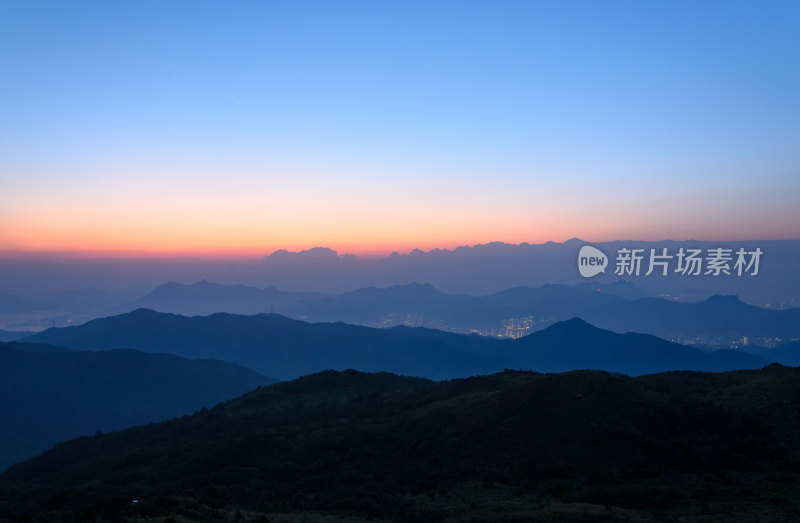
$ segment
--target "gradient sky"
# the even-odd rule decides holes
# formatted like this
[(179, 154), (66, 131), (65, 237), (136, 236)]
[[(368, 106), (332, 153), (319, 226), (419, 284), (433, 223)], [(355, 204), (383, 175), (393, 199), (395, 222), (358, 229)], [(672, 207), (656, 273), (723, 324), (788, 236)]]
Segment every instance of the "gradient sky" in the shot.
[(489, 2), (212, 2), (190, 1), (48, 2), (3, 0), (0, 11), (0, 252), (267, 253), (279, 248), (300, 249), (321, 245), (362, 254), (500, 241), (537, 243), (579, 237), (590, 241), (682, 239), (800, 239), (800, 2), (667, 1), (663, 2)]

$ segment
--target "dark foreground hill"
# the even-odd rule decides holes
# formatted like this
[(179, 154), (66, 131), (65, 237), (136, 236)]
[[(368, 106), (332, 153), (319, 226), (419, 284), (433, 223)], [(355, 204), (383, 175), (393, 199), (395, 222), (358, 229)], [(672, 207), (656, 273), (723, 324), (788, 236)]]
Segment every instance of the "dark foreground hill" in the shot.
[(672, 343), (649, 335), (619, 334), (596, 328), (578, 319), (562, 322), (518, 340), (500, 340), (472, 335), (462, 335), (421, 328), (380, 329), (337, 323), (308, 323), (273, 314), (246, 316), (221, 313), (208, 316), (189, 317), (141, 309), (127, 314), (94, 320), (80, 326), (53, 329), (25, 338), (25, 342), (48, 343), (83, 350), (105, 350), (122, 347), (151, 352), (166, 352), (189, 358), (213, 358), (232, 362), (280, 379), (289, 379), (327, 369), (354, 369), (368, 372), (385, 371), (434, 379), (444, 379), (496, 372), (507, 367), (552, 372), (589, 368), (634, 374), (674, 370), (718, 371), (762, 367), (767, 361), (751, 354), (727, 350), (710, 352)]
[(758, 370), (713, 374), (678, 372), (632, 378), (598, 371), (579, 371), (554, 375), (508, 371), (494, 375), (438, 383), (386, 374), (329, 371), (263, 388), (195, 415), (119, 432), (69, 441), (0, 475), (0, 515), (32, 521), (134, 521), (161, 516), (198, 521), (314, 521), (328, 515), (333, 520), (371, 519), (401, 521), (795, 521), (800, 518), (800, 369), (774, 365)]
[(192, 361), (166, 354), (149, 354), (131, 350), (117, 350), (105, 352), (76, 352), (57, 347), (20, 343), (0, 343), (0, 471), (16, 462), (39, 453), (66, 439), (102, 431), (116, 430), (155, 421), (160, 421), (208, 407), (274, 381), (242, 367), (225, 362), (208, 360)]

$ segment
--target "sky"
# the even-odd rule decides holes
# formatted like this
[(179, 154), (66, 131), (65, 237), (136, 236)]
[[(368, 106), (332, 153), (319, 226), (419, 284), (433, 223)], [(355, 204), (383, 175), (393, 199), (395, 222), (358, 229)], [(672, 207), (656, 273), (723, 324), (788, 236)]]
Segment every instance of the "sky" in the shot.
[(364, 256), (498, 241), (540, 243), (578, 237), (589, 241), (677, 239), (727, 240), (800, 238), (800, 4), (795, 2), (630, 1), (220, 2), (186, 1), (54, 2), (1, 0), (0, 11), (0, 253), (104, 256), (261, 254), (323, 246)]

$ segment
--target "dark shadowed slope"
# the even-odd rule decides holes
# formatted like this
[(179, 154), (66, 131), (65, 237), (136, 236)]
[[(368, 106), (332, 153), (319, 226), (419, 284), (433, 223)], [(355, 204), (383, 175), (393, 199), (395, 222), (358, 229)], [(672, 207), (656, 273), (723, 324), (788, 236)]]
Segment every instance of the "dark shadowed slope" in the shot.
[(553, 325), (543, 330), (516, 340), (498, 341), (475, 335), (460, 335), (431, 329), (398, 327), (391, 330), (399, 335), (423, 337), (454, 345), (468, 351), (486, 356), (488, 361), (496, 368), (512, 368), (533, 370), (541, 372), (560, 372), (582, 369), (597, 369), (635, 375), (672, 370), (720, 371), (760, 368), (770, 362), (764, 358), (744, 351), (725, 350), (707, 351), (669, 342), (651, 335), (632, 333), (619, 334), (595, 327), (580, 319), (574, 318)]
[[(236, 510), (293, 513), (319, 512), (407, 521), (523, 521), (539, 520), (622, 521), (740, 521), (788, 521), (800, 518), (800, 462), (794, 450), (800, 446), (800, 418), (786, 405), (800, 403), (800, 369), (771, 366), (760, 370), (719, 374), (671, 373), (633, 378), (594, 370), (553, 375), (514, 372), (436, 383), (384, 374), (326, 372), (263, 388), (196, 415), (112, 434), (69, 441), (36, 458), (17, 465), (0, 476), (0, 493), (13, 493), (0, 508), (18, 516), (33, 513), (50, 516), (93, 513), (107, 519), (138, 515), (181, 514), (195, 521), (234, 517)], [(761, 388), (778, 395), (771, 402), (755, 401), (749, 394)]]
[(630, 301), (621, 301), (612, 307), (594, 310), (584, 318), (596, 325), (620, 332), (629, 331), (642, 332), (667, 338), (680, 337), (684, 338), (697, 336), (710, 337), (768, 337), (787, 338), (800, 336), (800, 308), (781, 310), (772, 310), (745, 304), (735, 296), (713, 296), (702, 302), (696, 303), (681, 303), (662, 299), (652, 298)]
[(560, 322), (546, 329), (514, 341), (511, 350), (505, 350), (511, 367), (530, 369), (547, 372), (560, 372), (577, 369), (601, 369), (635, 375), (672, 370), (722, 371), (763, 367), (767, 361), (755, 355), (741, 351), (725, 350), (708, 352), (669, 342), (651, 335), (633, 333), (619, 334), (595, 327), (580, 319), (576, 319)]
[(18, 340), (34, 333), (30, 331), (7, 331), (0, 328), (0, 342), (8, 342)]
[(522, 339), (506, 341), (419, 328), (377, 329), (337, 323), (307, 323), (272, 314), (248, 316), (218, 314), (202, 317), (189, 317), (139, 310), (128, 314), (95, 320), (80, 326), (51, 330), (29, 337), (24, 341), (54, 344), (84, 350), (100, 350), (124, 347), (151, 352), (167, 352), (190, 358), (211, 358), (234, 362), (279, 379), (288, 379), (322, 370), (352, 368), (363, 371), (385, 371), (437, 379), (468, 376), (512, 368), (553, 371), (592, 368), (636, 374), (676, 369), (697, 370), (728, 370), (734, 368), (757, 368), (767, 363), (756, 356), (728, 351), (712, 353), (675, 344), (650, 336), (628, 334), (622, 335), (596, 328), (578, 320), (561, 323)]
[(274, 381), (247, 369), (226, 362), (206, 360), (193, 361), (166, 354), (157, 355), (130, 350), (117, 350), (105, 352), (79, 352), (38, 345), (15, 343), (0, 345), (0, 470), (15, 462), (40, 452), (65, 439), (101, 431), (115, 430), (190, 413)]
[(25, 352), (41, 352), (45, 353), (58, 352), (70, 352), (73, 350), (68, 348), (54, 345), (38, 343), (22, 342), (5, 342), (1, 345), (7, 348)]
[(220, 313), (207, 316), (187, 317), (142, 309), (130, 313), (91, 321), (81, 326), (49, 330), (30, 337), (25, 341), (52, 343), (87, 350), (100, 350), (123, 347), (146, 351), (171, 353), (190, 358), (213, 358), (233, 362), (280, 379), (292, 378), (326, 369), (355, 368), (366, 371), (386, 371), (437, 378), (446, 378), (480, 372), (483, 360), (456, 347), (429, 339), (398, 336), (390, 331), (337, 323), (310, 324), (274, 314), (262, 314), (249, 316)]
[(773, 348), (758, 347), (750, 346), (745, 349), (758, 355), (768, 361), (793, 366), (800, 366), (800, 341), (796, 341), (781, 344)]

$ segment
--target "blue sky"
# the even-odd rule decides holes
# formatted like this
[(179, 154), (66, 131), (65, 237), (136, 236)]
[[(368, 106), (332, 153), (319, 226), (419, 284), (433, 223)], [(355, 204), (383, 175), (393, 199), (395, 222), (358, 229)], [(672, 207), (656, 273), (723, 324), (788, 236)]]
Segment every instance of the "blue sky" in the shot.
[(323, 245), (361, 251), (501, 241), (559, 241), (575, 236), (598, 240), (700, 237), (705, 239), (798, 238), (800, 177), (800, 2), (8, 2), (0, 3), (0, 185), (0, 219), (10, 226), (0, 237), (2, 250), (77, 250), (262, 249)]

